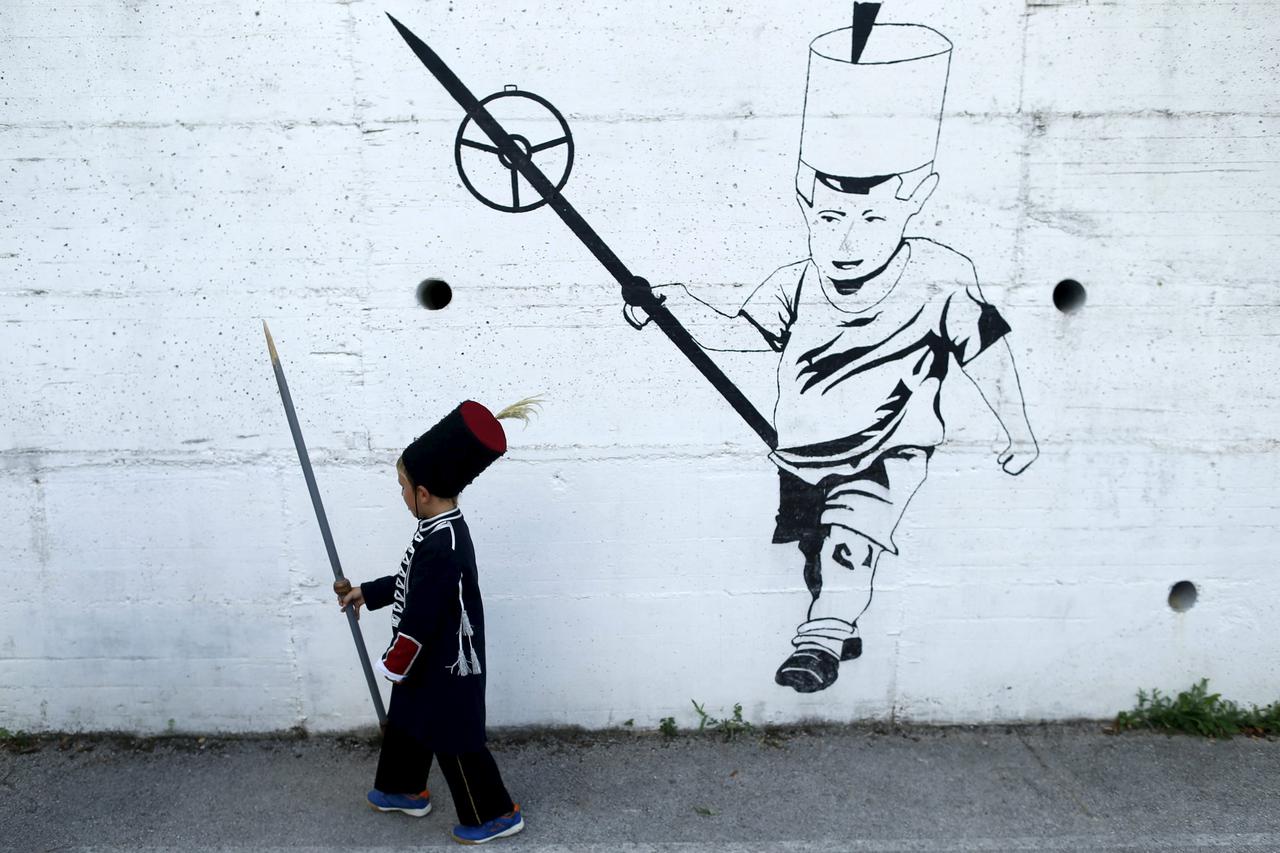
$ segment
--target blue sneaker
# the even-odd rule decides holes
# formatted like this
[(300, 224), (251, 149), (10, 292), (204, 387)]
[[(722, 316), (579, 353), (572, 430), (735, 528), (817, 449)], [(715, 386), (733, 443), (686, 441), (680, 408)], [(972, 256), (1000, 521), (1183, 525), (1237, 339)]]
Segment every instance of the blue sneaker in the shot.
[(423, 817), (430, 813), (431, 807), (429, 791), (425, 790), (420, 794), (416, 795), (396, 794), (388, 794), (375, 789), (368, 792), (367, 798), (371, 808), (381, 812), (399, 811), (405, 814), (415, 817)]
[(517, 803), (512, 812), (493, 819), (477, 827), (470, 827), (461, 825), (455, 826), (452, 833), (454, 840), (464, 844), (481, 844), (499, 838), (514, 835), (523, 830), (524, 826), (520, 807)]

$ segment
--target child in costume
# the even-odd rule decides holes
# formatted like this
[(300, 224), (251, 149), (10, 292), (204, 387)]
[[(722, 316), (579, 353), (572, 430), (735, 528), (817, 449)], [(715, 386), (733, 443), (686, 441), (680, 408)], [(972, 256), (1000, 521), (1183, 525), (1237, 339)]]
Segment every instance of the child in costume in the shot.
[(341, 607), (391, 608), (392, 641), (374, 668), (394, 684), (373, 790), (367, 795), (371, 807), (383, 812), (397, 811), (421, 818), (432, 810), (426, 781), (433, 757), (437, 760), (449, 786), (460, 824), (452, 829), (455, 840), (473, 845), (520, 832), (524, 826), (520, 807), (511, 800), (485, 739), (485, 626), (474, 550), (467, 522), (457, 504), (458, 493), (506, 450), (506, 438), (498, 418), (526, 419), (536, 400), (526, 400), (495, 415), (479, 403), (465, 401), (406, 448), (397, 463), (402, 498), (419, 523), (396, 574), (363, 583), (338, 598)]
[[(904, 236), (909, 221), (921, 211), (940, 180), (933, 169), (951, 50), (950, 41), (927, 26), (877, 23), (857, 61), (851, 61), (849, 28), (828, 33), (812, 41), (795, 192), (809, 235), (809, 257), (776, 270), (732, 316), (718, 311), (678, 285), (657, 288), (660, 297), (705, 350), (778, 351), (777, 446), (770, 458), (778, 466), (780, 494), (774, 543), (796, 542), (805, 559), (804, 578), (809, 595), (789, 653), (775, 674), (776, 683), (806, 693), (824, 690), (836, 680), (840, 664), (862, 654), (857, 622), (870, 604), (876, 566), (883, 552), (898, 553), (892, 535), (909, 501), (925, 480), (929, 457), (945, 437), (939, 391), (956, 366), (972, 381), (1002, 426), (1008, 443), (997, 459), (1005, 472), (1019, 475), (1038, 455), (1006, 335), (1011, 327), (982, 293), (969, 258), (937, 241)], [(624, 288), (632, 326), (644, 326), (634, 296)]]

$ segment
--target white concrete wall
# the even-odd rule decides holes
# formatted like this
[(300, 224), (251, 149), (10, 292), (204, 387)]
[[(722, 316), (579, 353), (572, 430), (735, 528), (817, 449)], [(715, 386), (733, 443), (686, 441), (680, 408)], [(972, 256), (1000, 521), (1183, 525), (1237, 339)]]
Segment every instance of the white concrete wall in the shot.
[[(495, 724), (655, 725), (665, 715), (692, 722), (691, 698), (718, 714), (741, 702), (749, 719), (980, 721), (1107, 716), (1132, 704), (1137, 687), (1178, 690), (1201, 678), (1241, 701), (1273, 702), (1280, 680), (1277, 396), (1280, 314), (1275, 268), (1280, 197), (1280, 19), (1271, 3), (889, 0), (881, 20), (929, 23), (956, 43), (937, 167), (943, 182), (912, 230), (964, 250), (1006, 316), (1042, 457), (1014, 479), (996, 467), (997, 425), (969, 384), (951, 382), (944, 397), (951, 435), (897, 533), (902, 555), (881, 562), (875, 605), (862, 622), (867, 652), (826, 692), (801, 697), (771, 680), (806, 601), (796, 550), (769, 544), (776, 497), (775, 472), (752, 434), (653, 328), (635, 333), (621, 321), (617, 289), (549, 210), (513, 216), (483, 208), (460, 186), (451, 157), (460, 111), (407, 50), (382, 13), (389, 10), (433, 45), (479, 96), (512, 82), (551, 99), (573, 123), (578, 158), (566, 195), (635, 271), (733, 307), (768, 273), (807, 251), (792, 188), (809, 39), (848, 22), (849, 4), (577, 2), (150, 2), (9, 0), (0, 12), (0, 595), (0, 726), (11, 730), (248, 731), (365, 726), (372, 715), (274, 385), (259, 323), (275, 331), (344, 562), (356, 580), (392, 571), (410, 530), (390, 465), (405, 442), (466, 395), (495, 407), (543, 390), (552, 402), (463, 500), (476, 535), (490, 625), (490, 721)], [(728, 368), (768, 410), (775, 358), (736, 356)], [(454, 304), (430, 314), (413, 303), (415, 283), (430, 275), (454, 285)], [(1088, 287), (1087, 308), (1067, 317), (1051, 305), (1053, 284), (1069, 276)], [(1171, 583), (1198, 583), (1198, 604), (1180, 615), (1165, 604)], [(361, 621), (375, 654), (390, 630), (381, 612)]]

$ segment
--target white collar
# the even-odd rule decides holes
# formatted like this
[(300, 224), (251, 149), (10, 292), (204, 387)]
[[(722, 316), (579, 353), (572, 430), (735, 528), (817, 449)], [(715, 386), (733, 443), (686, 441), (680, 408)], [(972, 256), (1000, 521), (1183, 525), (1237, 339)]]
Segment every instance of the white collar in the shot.
[(425, 531), (428, 528), (432, 528), (440, 524), (450, 521), (460, 519), (462, 516), (460, 508), (455, 507), (425, 519), (420, 519), (419, 526), (419, 530)]

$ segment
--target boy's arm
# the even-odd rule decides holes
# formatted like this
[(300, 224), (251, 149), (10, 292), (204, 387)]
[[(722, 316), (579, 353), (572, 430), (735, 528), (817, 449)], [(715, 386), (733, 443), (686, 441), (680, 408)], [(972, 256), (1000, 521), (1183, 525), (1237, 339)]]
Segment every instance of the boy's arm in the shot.
[(394, 601), (395, 581), (395, 576), (389, 576), (364, 582), (359, 585), (363, 595), (365, 606), (372, 611), (389, 605)]
[(998, 310), (985, 298), (971, 263), (958, 283), (959, 287), (948, 296), (943, 311), (943, 334), (951, 343), (953, 353), (961, 369), (972, 382), (1005, 431), (1008, 446), (998, 455), (998, 462), (1007, 473), (1017, 476), (1038, 458), (1038, 447), (1027, 418), (1021, 386), (1007, 338), (1010, 327)]
[(1038, 446), (1026, 415), (1025, 403), (1012, 353), (1006, 338), (1002, 337), (971, 360), (961, 365), (961, 369), (973, 383), (1005, 431), (1008, 444), (997, 460), (1008, 474), (1017, 475), (1027, 468), (1038, 456)]
[(461, 566), (452, 545), (452, 531), (444, 528), (429, 535), (421, 544), (415, 553), (408, 575), (404, 607), (401, 612), (395, 642), (375, 665), (376, 669), (393, 682), (403, 681), (410, 674), (419, 654), (437, 633), (440, 621), (451, 611), (453, 603), (458, 600)]
[[(754, 321), (745, 308), (733, 314), (725, 313), (690, 293), (684, 283), (655, 286), (652, 290), (702, 349), (714, 351), (763, 352), (772, 349), (780, 351), (783, 331), (775, 335)], [(637, 328), (643, 327), (650, 320), (642, 309), (629, 304), (625, 310), (628, 320)]]
[(658, 293), (667, 297), (666, 302), (667, 306), (703, 349), (717, 351), (767, 352), (770, 348), (763, 331), (750, 321), (749, 317), (740, 311), (734, 314), (727, 314), (691, 294), (683, 283), (658, 287)]

